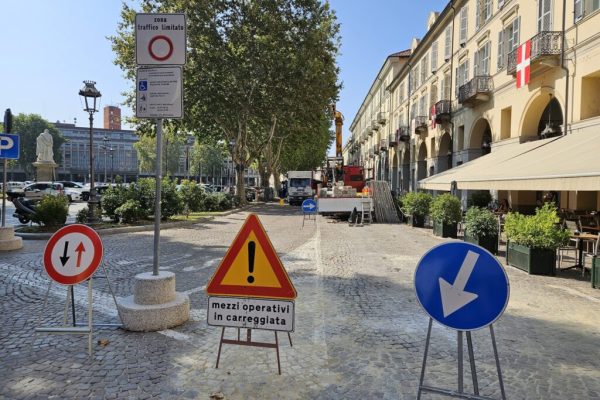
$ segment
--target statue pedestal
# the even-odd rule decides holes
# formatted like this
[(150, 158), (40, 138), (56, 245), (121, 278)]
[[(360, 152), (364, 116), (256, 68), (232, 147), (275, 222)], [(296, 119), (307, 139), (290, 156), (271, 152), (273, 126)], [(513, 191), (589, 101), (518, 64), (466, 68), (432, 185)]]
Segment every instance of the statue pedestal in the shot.
[(33, 163), (33, 164), (36, 169), (36, 181), (55, 181), (55, 170), (58, 166), (57, 164), (51, 161), (37, 161)]
[(22, 248), (23, 246), (22, 238), (20, 237), (14, 236), (14, 228), (11, 226), (4, 227), (0, 227), (0, 251), (4, 251), (17, 250)]

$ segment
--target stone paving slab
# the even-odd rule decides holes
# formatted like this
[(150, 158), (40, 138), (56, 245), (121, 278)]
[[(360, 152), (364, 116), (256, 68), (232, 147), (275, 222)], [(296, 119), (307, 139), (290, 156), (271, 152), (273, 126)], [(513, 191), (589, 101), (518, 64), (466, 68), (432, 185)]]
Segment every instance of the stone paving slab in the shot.
[[(219, 370), (214, 368), (221, 329), (206, 325), (207, 298), (202, 290), (248, 214), (238, 213), (188, 227), (162, 232), (161, 268), (177, 273), (177, 290), (191, 294), (191, 320), (182, 326), (162, 332), (134, 333), (112, 328), (97, 330), (93, 340), (108, 340), (108, 345), (94, 345), (94, 356), (87, 358), (85, 337), (33, 334), (34, 326), (61, 322), (66, 290), (58, 285), (52, 290), (48, 307), (43, 311), (42, 303), (48, 280), (39, 261), (44, 242), (27, 242), (23, 250), (0, 257), (0, 399), (62, 398), (139, 399), (210, 399), (212, 394), (221, 394), (227, 399), (415, 399), (428, 320), (416, 301), (412, 281), (415, 266), (423, 252), (442, 241), (426, 230), (394, 225), (372, 225), (359, 228), (321, 218), (301, 229), (302, 217), (296, 207), (262, 206), (255, 208), (299, 293), (296, 302), (296, 331), (292, 334), (293, 348), (280, 332), (282, 376), (278, 376), (274, 350), (224, 346)], [(512, 296), (503, 318), (495, 325), (508, 399), (600, 399), (599, 343), (600, 293), (578, 278), (579, 271), (566, 271), (555, 277), (529, 276), (513, 268), (508, 268)], [(106, 261), (117, 296), (131, 295), (134, 274), (151, 270), (152, 234), (142, 232), (105, 237)], [(456, 333), (435, 324), (426, 382), (451, 388), (456, 386)], [(499, 396), (495, 367), (488, 332), (484, 330), (473, 333), (481, 392), (486, 395)], [(95, 319), (116, 323), (117, 315), (105, 282), (94, 279)], [(84, 319), (86, 289), (82, 284), (76, 288), (78, 317)], [(256, 340), (273, 341), (273, 332), (254, 332)], [(228, 337), (237, 337), (237, 329), (226, 329)], [(465, 359), (465, 387), (470, 385)], [(423, 395), (423, 399), (437, 399), (441, 396)]]

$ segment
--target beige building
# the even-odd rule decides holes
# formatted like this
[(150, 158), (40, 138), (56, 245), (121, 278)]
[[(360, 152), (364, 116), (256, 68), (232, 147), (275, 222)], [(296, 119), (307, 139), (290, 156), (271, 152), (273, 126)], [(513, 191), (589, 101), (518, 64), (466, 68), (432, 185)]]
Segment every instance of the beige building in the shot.
[(457, 0), (449, 2), (441, 13), (431, 12), (427, 22), (427, 32), (422, 39), (413, 39), (410, 50), (388, 57), (365, 99), (350, 128), (352, 136), (344, 149), (346, 162), (364, 165), (372, 178), (388, 180), (396, 192), (420, 189), (440, 191), (457, 190), (465, 202), (470, 190), (491, 190), (498, 199), (507, 198), (513, 207), (527, 212), (550, 194), (556, 195), (562, 209), (600, 210), (600, 6), (600, 0)]

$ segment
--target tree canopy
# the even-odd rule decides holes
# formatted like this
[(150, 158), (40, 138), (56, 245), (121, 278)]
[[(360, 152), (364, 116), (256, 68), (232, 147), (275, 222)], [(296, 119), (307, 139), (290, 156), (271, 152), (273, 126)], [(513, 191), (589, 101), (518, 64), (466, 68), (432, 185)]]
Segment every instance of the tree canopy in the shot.
[[(172, 122), (182, 131), (194, 133), (201, 142), (225, 141), (235, 163), (245, 168), (254, 160), (273, 159), (282, 154), (284, 144), (295, 142), (295, 147), (309, 145), (308, 154), (325, 154), (330, 136), (319, 130), (329, 107), (337, 98), (339, 90), (336, 61), (339, 45), (339, 25), (328, 3), (315, 0), (141, 0), (141, 12), (183, 12), (187, 15), (188, 61), (184, 69), (184, 120)], [(128, 99), (132, 105), (135, 73), (133, 26), (136, 11), (124, 4), (116, 36), (110, 37), (116, 56), (115, 63), (122, 68), (132, 84)], [(273, 174), (280, 164), (269, 162)], [(243, 173), (243, 168), (238, 168), (238, 174)], [(238, 183), (244, 181), (238, 175)]]

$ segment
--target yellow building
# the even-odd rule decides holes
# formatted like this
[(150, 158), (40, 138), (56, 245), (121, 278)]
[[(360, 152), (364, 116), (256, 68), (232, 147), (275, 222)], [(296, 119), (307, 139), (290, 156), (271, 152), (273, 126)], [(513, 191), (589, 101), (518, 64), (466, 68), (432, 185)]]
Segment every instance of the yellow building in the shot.
[[(491, 190), (498, 199), (508, 199), (513, 208), (529, 211), (551, 194), (556, 195), (562, 209), (600, 210), (600, 6), (600, 0), (457, 0), (449, 2), (441, 13), (431, 12), (427, 22), (427, 32), (422, 39), (413, 39), (410, 50), (388, 57), (365, 99), (350, 128), (353, 135), (345, 147), (346, 162), (362, 164), (369, 169), (370, 178), (388, 180), (396, 192), (421, 189), (440, 191), (457, 190), (465, 203), (470, 190)], [(378, 118), (381, 112), (386, 118)]]

